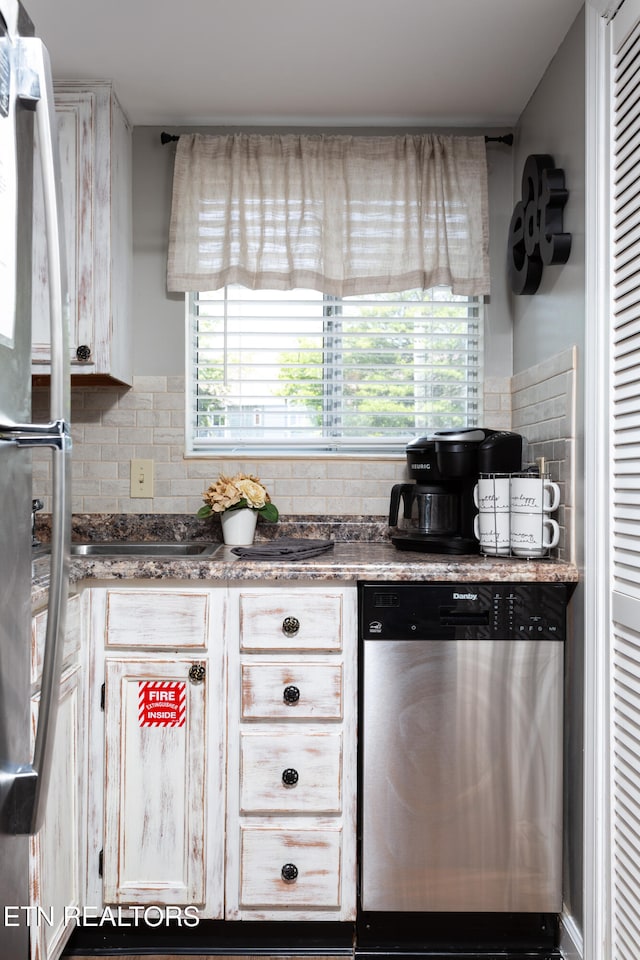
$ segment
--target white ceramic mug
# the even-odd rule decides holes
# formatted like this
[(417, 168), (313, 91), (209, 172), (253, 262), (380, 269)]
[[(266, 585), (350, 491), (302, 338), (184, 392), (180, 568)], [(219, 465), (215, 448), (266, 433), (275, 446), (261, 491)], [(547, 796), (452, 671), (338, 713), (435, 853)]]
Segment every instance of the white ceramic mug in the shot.
[(558, 484), (542, 477), (526, 476), (512, 476), (510, 482), (510, 508), (512, 513), (549, 513), (557, 509), (560, 501), (560, 489)]
[(508, 474), (497, 474), (495, 475), (480, 475), (473, 492), (474, 502), (480, 513), (501, 513), (510, 511), (510, 479)]
[(488, 555), (508, 556), (510, 552), (510, 512), (492, 512), (484, 511), (477, 514), (474, 519), (474, 536), (479, 540), (481, 552)]
[(534, 513), (521, 513), (515, 512), (511, 514), (510, 535), (510, 543), (511, 551), (515, 556), (526, 557), (545, 557), (549, 550), (557, 545), (559, 541), (559, 524), (541, 511)]

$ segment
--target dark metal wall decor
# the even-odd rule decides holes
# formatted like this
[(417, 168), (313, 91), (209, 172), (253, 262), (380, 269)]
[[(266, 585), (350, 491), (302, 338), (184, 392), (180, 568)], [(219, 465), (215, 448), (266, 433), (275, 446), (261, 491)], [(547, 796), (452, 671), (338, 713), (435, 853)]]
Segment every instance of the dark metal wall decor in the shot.
[(534, 294), (539, 286), (544, 266), (567, 263), (571, 248), (571, 234), (563, 232), (563, 210), (570, 193), (565, 187), (564, 170), (555, 168), (552, 156), (544, 154), (533, 154), (528, 157), (524, 166), (522, 180), (522, 196), (514, 208), (510, 224), (508, 246), (508, 269), (511, 288), (514, 294)]

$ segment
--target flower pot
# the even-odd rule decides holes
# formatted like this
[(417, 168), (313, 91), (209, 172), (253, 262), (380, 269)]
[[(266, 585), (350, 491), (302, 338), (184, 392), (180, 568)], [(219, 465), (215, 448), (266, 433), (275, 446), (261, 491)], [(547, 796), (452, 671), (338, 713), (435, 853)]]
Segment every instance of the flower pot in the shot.
[(235, 546), (249, 545), (253, 543), (258, 515), (256, 511), (248, 508), (241, 508), (236, 510), (228, 510), (221, 514), (222, 533), (225, 544)]

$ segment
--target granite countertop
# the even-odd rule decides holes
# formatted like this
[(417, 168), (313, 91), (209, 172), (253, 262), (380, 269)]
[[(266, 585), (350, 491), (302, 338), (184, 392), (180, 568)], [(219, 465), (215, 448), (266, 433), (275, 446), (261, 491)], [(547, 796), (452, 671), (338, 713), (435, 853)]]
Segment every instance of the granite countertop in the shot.
[[(575, 565), (561, 561), (441, 555), (396, 550), (393, 545), (382, 543), (336, 543), (332, 551), (309, 560), (246, 560), (234, 556), (228, 547), (221, 547), (213, 556), (206, 559), (191, 558), (95, 557), (72, 559), (70, 571), (71, 590), (82, 581), (176, 580), (221, 582), (226, 581), (307, 581), (311, 580), (353, 582), (358, 580), (471, 582), (476, 581), (517, 582), (578, 582), (578, 572)], [(49, 580), (49, 557), (43, 557), (33, 562), (33, 583), (32, 600), (34, 609), (45, 604)]]
[[(363, 580), (414, 581), (578, 582), (578, 569), (573, 563), (554, 559), (532, 560), (464, 555), (434, 554), (410, 550), (399, 550), (388, 540), (388, 528), (380, 519), (365, 521), (310, 518), (304, 522), (304, 537), (333, 539), (334, 547), (324, 554), (305, 560), (278, 559), (258, 560), (240, 559), (221, 543), (211, 556), (168, 558), (133, 556), (116, 557), (94, 556), (72, 558), (70, 569), (71, 588), (82, 581), (113, 580), (265, 581), (338, 580), (345, 582)], [(153, 541), (202, 540), (202, 528), (174, 523), (164, 527), (157, 517), (151, 525), (141, 526), (140, 520), (118, 523), (101, 524), (93, 516), (90, 528), (74, 517), (74, 540), (99, 542), (106, 540)], [(49, 556), (43, 556), (33, 561), (33, 607), (45, 602), (49, 579)], [(302, 525), (298, 522), (267, 528), (258, 540), (272, 540), (279, 536), (301, 536)]]

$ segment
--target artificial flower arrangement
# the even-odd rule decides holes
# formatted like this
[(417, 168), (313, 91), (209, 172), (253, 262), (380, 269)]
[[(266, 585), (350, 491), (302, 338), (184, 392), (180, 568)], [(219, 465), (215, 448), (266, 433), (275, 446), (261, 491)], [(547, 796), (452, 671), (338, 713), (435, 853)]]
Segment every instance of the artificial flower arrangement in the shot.
[(232, 477), (220, 475), (217, 481), (209, 486), (203, 494), (204, 505), (197, 512), (198, 518), (206, 518), (214, 514), (221, 514), (227, 511), (249, 508), (270, 522), (276, 522), (279, 518), (279, 512), (276, 506), (272, 503), (268, 492), (257, 476), (240, 473)]

